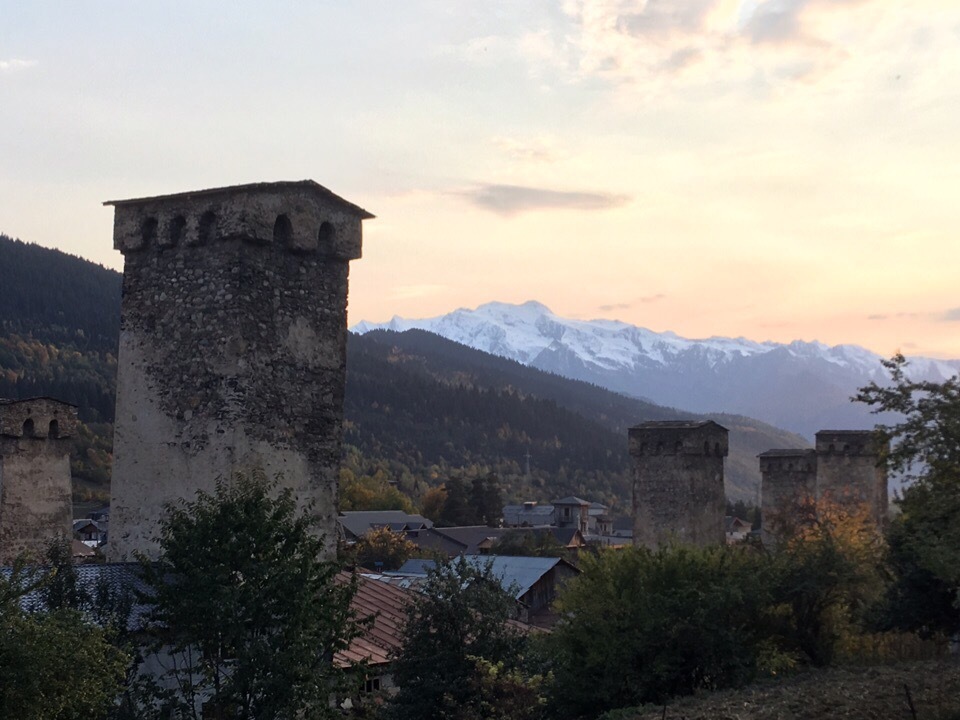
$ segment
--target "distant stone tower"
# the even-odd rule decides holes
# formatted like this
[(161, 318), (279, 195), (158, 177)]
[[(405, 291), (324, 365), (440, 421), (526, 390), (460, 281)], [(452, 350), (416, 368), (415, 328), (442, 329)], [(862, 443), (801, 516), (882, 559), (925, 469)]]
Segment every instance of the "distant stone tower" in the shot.
[(816, 434), (816, 451), (818, 459), (817, 484), (819, 497), (830, 497), (840, 502), (849, 501), (866, 503), (870, 509), (871, 515), (879, 526), (886, 522), (888, 508), (888, 479), (886, 467), (880, 460), (884, 449), (879, 443), (875, 432), (859, 430), (822, 430)]
[(819, 500), (825, 498), (840, 504), (866, 504), (875, 523), (880, 527), (885, 523), (888, 511), (888, 476), (882, 457), (885, 448), (881, 446), (875, 432), (864, 430), (822, 430), (816, 434), (816, 449), (769, 450), (759, 455), (762, 478), (762, 534), (765, 542), (775, 541), (778, 518), (788, 518), (804, 499)]
[(633, 502), (634, 544), (652, 547), (670, 540), (702, 546), (725, 543), (724, 518), (726, 505), (724, 487), (724, 460), (729, 450), (727, 429), (712, 421), (695, 422), (667, 421), (644, 423), (629, 429), (629, 447), (633, 462)]
[(77, 431), (77, 409), (72, 405), (48, 398), (32, 398), (24, 400), (0, 400), (0, 563), (8, 563), (23, 551), (35, 556), (41, 556), (51, 540), (58, 536), (70, 538), (72, 534), (72, 500), (69, 438)]
[(788, 449), (786, 450), (769, 450), (759, 455), (761, 478), (761, 517), (764, 542), (769, 543), (774, 540), (774, 528), (778, 522), (783, 522), (780, 514), (787, 513), (789, 517), (795, 517), (803, 502), (817, 497), (817, 452), (812, 449)]
[(335, 539), (337, 476), (341, 448), (345, 376), (346, 314), (349, 260), (361, 257), (361, 221), (374, 216), (311, 181), (254, 184), (104, 203), (115, 207), (114, 246), (125, 255), (110, 529), (107, 553), (111, 560), (129, 559), (136, 550), (152, 557), (156, 552), (155, 536), (165, 503), (193, 496), (198, 489), (211, 491), (217, 478), (228, 479), (234, 469), (260, 467), (293, 490), (302, 506), (311, 502), (331, 550)]

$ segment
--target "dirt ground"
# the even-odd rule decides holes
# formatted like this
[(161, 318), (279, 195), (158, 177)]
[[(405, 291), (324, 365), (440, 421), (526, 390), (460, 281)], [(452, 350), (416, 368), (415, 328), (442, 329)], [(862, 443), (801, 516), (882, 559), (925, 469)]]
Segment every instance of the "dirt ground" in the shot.
[(896, 720), (960, 720), (960, 660), (904, 663), (890, 666), (846, 667), (810, 672), (780, 680), (767, 680), (739, 690), (702, 694), (673, 701), (665, 707), (646, 706), (638, 710), (611, 713), (609, 718), (619, 720)]

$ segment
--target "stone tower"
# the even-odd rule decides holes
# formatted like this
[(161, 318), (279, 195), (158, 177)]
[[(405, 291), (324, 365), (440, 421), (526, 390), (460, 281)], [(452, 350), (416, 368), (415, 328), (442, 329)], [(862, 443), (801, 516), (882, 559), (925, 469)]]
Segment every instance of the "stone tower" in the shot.
[(875, 432), (859, 430), (821, 430), (816, 435), (818, 497), (830, 497), (840, 502), (851, 501), (867, 504), (876, 523), (881, 526), (886, 521), (888, 509), (888, 480), (886, 467), (881, 461), (884, 449), (879, 443)]
[(345, 377), (346, 315), (349, 260), (361, 257), (361, 221), (374, 216), (312, 181), (255, 184), (104, 203), (115, 207), (114, 246), (124, 254), (124, 267), (110, 535), (107, 551), (110, 560), (130, 558), (135, 551), (155, 556), (157, 524), (167, 502), (193, 497), (198, 488), (210, 492), (218, 478), (228, 479), (235, 469), (261, 468), (293, 490), (301, 506), (311, 504), (331, 548), (335, 537), (337, 478), (341, 447)]
[(74, 406), (49, 398), (33, 398), (24, 400), (0, 400), (0, 563), (8, 563), (23, 551), (35, 556), (42, 555), (50, 541), (57, 536), (70, 538), (72, 534), (72, 504), (70, 454), (70, 438), (77, 430), (77, 410)]
[(729, 450), (727, 429), (712, 421), (667, 421), (644, 423), (629, 429), (629, 447), (633, 462), (633, 502), (634, 544), (652, 547), (670, 540), (702, 546), (725, 543), (724, 518), (726, 504), (724, 488), (724, 460)]
[(788, 449), (784, 450), (769, 450), (759, 455), (761, 478), (761, 514), (764, 542), (769, 543), (775, 539), (773, 531), (779, 520), (781, 513), (788, 513), (790, 517), (795, 517), (795, 511), (800, 508), (803, 502), (817, 497), (817, 452), (812, 449)]

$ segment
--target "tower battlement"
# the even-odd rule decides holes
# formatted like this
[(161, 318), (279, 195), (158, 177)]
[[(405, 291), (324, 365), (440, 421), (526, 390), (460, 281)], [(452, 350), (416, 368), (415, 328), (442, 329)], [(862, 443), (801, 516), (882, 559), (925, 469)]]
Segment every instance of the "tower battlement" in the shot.
[(361, 220), (374, 218), (371, 214), (310, 180), (251, 184), (127, 200), (108, 201), (103, 204), (115, 207), (114, 230), (114, 247), (125, 255), (181, 247), (198, 247), (224, 241), (241, 241), (257, 245), (273, 245), (295, 253), (313, 253), (343, 260), (358, 259), (361, 255)]
[(628, 432), (630, 454), (635, 457), (649, 455), (684, 455), (725, 457), (729, 454), (728, 432), (714, 421), (652, 421), (631, 427)]
[(77, 430), (77, 407), (45, 396), (20, 400), (0, 399), (0, 436), (11, 438), (34, 439), (54, 439), (71, 437)]
[(876, 432), (868, 430), (822, 430), (816, 433), (816, 452), (822, 456), (840, 455), (845, 456), (858, 456), (876, 458), (881, 448)]
[(770, 450), (758, 455), (761, 473), (788, 473), (782, 477), (789, 478), (790, 474), (815, 474), (817, 470), (817, 451), (812, 449), (801, 449), (797, 450)]

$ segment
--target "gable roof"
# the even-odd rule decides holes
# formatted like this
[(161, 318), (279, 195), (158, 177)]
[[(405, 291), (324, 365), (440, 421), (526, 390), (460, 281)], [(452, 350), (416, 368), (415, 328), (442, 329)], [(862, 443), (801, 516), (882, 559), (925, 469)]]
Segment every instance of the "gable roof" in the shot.
[[(381, 665), (390, 662), (394, 653), (401, 647), (403, 640), (403, 628), (407, 615), (407, 609), (412, 598), (410, 592), (399, 586), (361, 575), (358, 578), (357, 592), (351, 602), (351, 609), (358, 620), (373, 618), (372, 623), (362, 631), (361, 635), (353, 639), (345, 650), (335, 653), (334, 662), (341, 667), (347, 667), (362, 662), (372, 665)], [(351, 580), (350, 573), (342, 572), (337, 575), (337, 583), (345, 584)]]
[(568, 496), (559, 500), (552, 501), (552, 505), (566, 505), (591, 506), (591, 503), (575, 496)]
[[(502, 587), (517, 599), (521, 599), (540, 579), (556, 566), (562, 563), (576, 570), (574, 566), (558, 558), (491, 555), (463, 555), (464, 559), (475, 568), (484, 568), (489, 565), (493, 576), (497, 577)], [(418, 574), (425, 575), (436, 567), (435, 561), (419, 559), (407, 560), (397, 573), (414, 575)]]
[(386, 527), (395, 532), (404, 532), (410, 530), (433, 527), (432, 521), (420, 515), (411, 514), (398, 510), (387, 510), (385, 511), (351, 511), (341, 512), (337, 519), (338, 523), (351, 535), (358, 538), (375, 528)]

